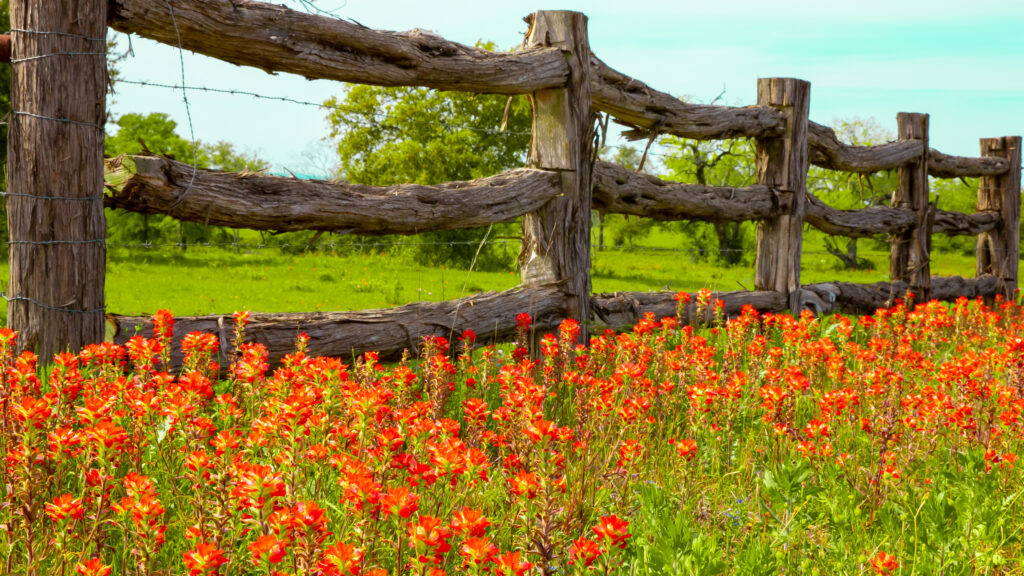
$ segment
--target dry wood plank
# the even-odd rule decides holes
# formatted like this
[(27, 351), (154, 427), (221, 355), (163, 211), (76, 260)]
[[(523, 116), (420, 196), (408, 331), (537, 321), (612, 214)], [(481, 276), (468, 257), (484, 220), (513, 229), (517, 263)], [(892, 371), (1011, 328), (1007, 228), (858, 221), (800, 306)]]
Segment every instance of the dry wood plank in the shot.
[(916, 217), (911, 211), (884, 206), (874, 206), (862, 209), (850, 210), (839, 210), (827, 205), (809, 192), (806, 198), (805, 222), (830, 235), (858, 238), (897, 233), (913, 227), (916, 222)]
[[(892, 296), (903, 299), (909, 286), (904, 282), (881, 282), (870, 284), (835, 282), (803, 285), (800, 290), (800, 310), (807, 309), (819, 314), (841, 313), (872, 314), (878, 309), (887, 307)], [(593, 320), (599, 325), (619, 331), (630, 329), (649, 312), (657, 318), (677, 316), (676, 292), (658, 292), (622, 292), (594, 294), (592, 300)], [(772, 291), (713, 292), (711, 301), (722, 300), (725, 318), (737, 316), (744, 306), (750, 306), (762, 313), (779, 313), (788, 309), (788, 301), (781, 293)], [(977, 278), (955, 277), (932, 277), (933, 297), (938, 300), (951, 301), (960, 298), (992, 297), (998, 290), (998, 278), (988, 275)], [(682, 320), (689, 324), (710, 324), (714, 319), (714, 311), (710, 307), (698, 316), (696, 299), (692, 297), (684, 309)]]
[(871, 146), (855, 146), (840, 142), (833, 129), (811, 121), (808, 131), (808, 143), (811, 163), (824, 168), (856, 173), (871, 173), (896, 168), (921, 156), (923, 148), (920, 141), (910, 140)]
[(760, 220), (788, 210), (792, 195), (784, 191), (774, 195), (768, 186), (758, 185), (743, 188), (706, 186), (665, 181), (654, 176), (628, 170), (617, 164), (600, 161), (596, 163), (594, 175), (593, 208), (602, 212), (635, 215), (664, 221), (683, 220), (696, 220), (718, 222)]
[(688, 104), (669, 94), (654, 89), (642, 82), (615, 70), (594, 56), (591, 61), (593, 83), (592, 88), (594, 108), (612, 115), (618, 122), (635, 129), (624, 133), (627, 138), (648, 138), (651, 133), (672, 134), (683, 138), (706, 139), (744, 137), (777, 136), (784, 130), (784, 118), (777, 111), (763, 106), (737, 107)]
[[(192, 165), (157, 156), (133, 155), (106, 159), (107, 207), (140, 213), (168, 214), (180, 220), (230, 227), (280, 231), (322, 230), (363, 235), (404, 234), (485, 225), (506, 221), (536, 209), (561, 193), (560, 175), (551, 171), (520, 169), (478, 180), (426, 186), (409, 184), (386, 187), (373, 187), (337, 181), (305, 180), (259, 174), (199, 170), (188, 194), (181, 198), (192, 177)], [(792, 194), (758, 185), (742, 188), (705, 186), (672, 182), (626, 169), (614, 163), (598, 161), (594, 171), (593, 208), (605, 213), (629, 214), (664, 221), (689, 220), (719, 222), (760, 220), (788, 210)], [(858, 210), (837, 210), (808, 193), (804, 221), (829, 234), (850, 237), (866, 237), (903, 231), (913, 226), (914, 218), (908, 211), (881, 206)], [(968, 214), (937, 209), (934, 232), (952, 235), (977, 235), (998, 226), (999, 214), (991, 211)]]
[[(856, 314), (873, 314), (877, 309), (889, 307), (893, 298), (903, 299), (910, 286), (905, 281), (866, 284), (839, 282), (809, 284), (801, 287), (801, 308), (810, 310), (817, 314), (841, 313)], [(931, 299), (943, 301), (953, 301), (960, 297), (972, 299), (978, 297), (990, 298), (998, 292), (999, 280), (990, 274), (974, 278), (964, 278), (959, 276), (945, 277), (934, 276), (929, 280), (932, 290)]]
[(994, 229), (1000, 225), (1001, 219), (1000, 214), (993, 212), (977, 212), (969, 214), (954, 211), (936, 210), (934, 219), (933, 234), (940, 233), (952, 236), (958, 235), (975, 236)]
[[(9, 8), (14, 36), (7, 165), (10, 282), (5, 291), (8, 298), (8, 326), (19, 332), (18, 347), (35, 351), (43, 362), (49, 362), (54, 354), (104, 340), (103, 322), (106, 220), (98, 192), (102, 189), (105, 100), (107, 83), (104, 42), (89, 39), (106, 37), (106, 0), (55, 1), (13, 0)], [(47, 31), (55, 34), (18, 33), (25, 29)], [(75, 57), (45, 57), (70, 52), (83, 54)]]
[(295, 11), (283, 6), (252, 0), (147, 0), (110, 0), (109, 25), (120, 32), (134, 34), (177, 47), (179, 31), (182, 48), (236, 64), (256, 67), (269, 72), (288, 72), (306, 77), (385, 86), (424, 86), (439, 89), (485, 93), (524, 94), (541, 89), (565, 85), (570, 70), (560, 50), (547, 48), (530, 49), (514, 53), (494, 53), (452, 42), (420, 29), (401, 33), (373, 30), (353, 22)]
[(978, 275), (992, 274), (1001, 280), (1000, 291), (1006, 299), (1013, 297), (1018, 285), (1019, 259), (1019, 236), (1021, 201), (1021, 136), (980, 139), (981, 154), (985, 158), (998, 158), (1007, 162), (1008, 170), (1000, 175), (982, 176), (979, 185), (977, 207), (979, 211), (997, 212), (1000, 218), (997, 226), (990, 231), (983, 232), (978, 236), (976, 248), (976, 269)]
[(754, 284), (756, 290), (772, 290), (780, 292), (789, 300), (790, 310), (798, 310), (797, 299), (800, 282), (800, 266), (802, 250), (802, 229), (805, 212), (806, 181), (808, 168), (808, 148), (807, 143), (810, 84), (805, 81), (789, 78), (763, 78), (758, 80), (758, 104), (778, 109), (786, 118), (786, 130), (782, 136), (773, 138), (758, 138), (755, 142), (757, 183), (791, 193), (792, 198), (790, 210), (784, 214), (761, 220), (757, 228), (757, 252)]
[(530, 29), (526, 44), (529, 48), (552, 47), (564, 52), (570, 71), (567, 87), (541, 90), (529, 95), (533, 111), (533, 126), (529, 157), (530, 167), (558, 171), (561, 179), (561, 195), (523, 217), (523, 239), (520, 257), (522, 284), (527, 286), (557, 281), (567, 296), (568, 317), (581, 322), (581, 340), (587, 342), (586, 320), (589, 316), (590, 280), (590, 241), (592, 170), (592, 113), (590, 59), (586, 15), (570, 11), (538, 11), (529, 19)]
[[(630, 171), (617, 164), (599, 161), (595, 166), (593, 208), (604, 213), (627, 214), (664, 221), (693, 220), (717, 222), (761, 220), (790, 210), (791, 193), (759, 185), (741, 188), (704, 186), (666, 181), (651, 175)], [(911, 211), (885, 206), (876, 206), (862, 209), (844, 210), (832, 208), (812, 194), (807, 192), (804, 221), (827, 234), (858, 238), (897, 233), (914, 227), (918, 219)], [(998, 226), (999, 216), (996, 212), (963, 213), (936, 209), (933, 232), (949, 235), (977, 235)]]
[(1007, 173), (1010, 168), (1010, 163), (1004, 158), (999, 157), (985, 156), (977, 158), (948, 155), (930, 148), (928, 171), (930, 176), (942, 178), (958, 178), (996, 176)]
[[(653, 313), (658, 318), (677, 316), (677, 303), (674, 299), (676, 292), (616, 292), (595, 294), (591, 298), (593, 319), (598, 325), (618, 331), (629, 330), (648, 313)], [(712, 293), (712, 300), (722, 300), (724, 317), (736, 317), (744, 306), (750, 306), (762, 312), (781, 312), (787, 308), (787, 300), (781, 293), (770, 291), (732, 291)], [(691, 294), (691, 301), (683, 310), (682, 321), (689, 324), (710, 324), (714, 319), (714, 306), (709, 306), (699, 315), (695, 296)]]
[[(925, 155), (898, 168), (899, 185), (892, 195), (891, 207), (908, 211), (915, 216), (914, 226), (892, 235), (890, 242), (890, 280), (907, 282), (920, 300), (928, 300), (930, 291), (930, 265), (929, 260), (930, 228), (928, 220), (935, 206), (928, 203), (928, 159)], [(929, 118), (927, 114), (899, 113), (897, 117), (899, 139), (918, 142), (924, 150), (928, 150), (928, 126)]]
[[(808, 193), (806, 200), (805, 222), (830, 235), (859, 238), (887, 234), (897, 234), (913, 228), (917, 223), (917, 216), (912, 211), (885, 206), (878, 206), (853, 210), (841, 210), (830, 207), (815, 196)], [(960, 235), (975, 236), (983, 232), (994, 229), (1000, 221), (1000, 214), (992, 212), (980, 212), (968, 214), (953, 211), (935, 210), (932, 234)]]
[[(312, 355), (338, 357), (347, 360), (369, 351), (379, 352), (382, 359), (397, 359), (407, 349), (416, 355), (424, 336), (441, 336), (453, 341), (469, 330), (475, 331), (480, 345), (514, 340), (517, 314), (525, 312), (532, 315), (537, 330), (553, 330), (565, 315), (565, 297), (556, 286), (547, 285), (480, 294), (442, 302), (420, 302), (389, 309), (333, 312), (268, 314), (252, 313), (246, 332), (246, 341), (261, 343), (267, 348), (272, 366), (277, 366), (285, 355), (293, 352), (296, 336), (304, 331), (310, 337), (307, 352)], [(175, 317), (172, 363), (176, 369), (181, 367), (180, 341), (188, 334), (195, 331), (217, 334), (220, 340), (221, 363), (226, 369), (233, 336), (233, 320), (230, 314), (205, 316)], [(152, 337), (152, 319), (147, 317), (134, 317), (109, 314), (108, 319), (115, 329), (114, 342), (123, 343), (136, 334)]]
[(142, 213), (167, 214), (180, 220), (230, 227), (280, 231), (321, 230), (368, 235), (395, 234), (414, 234), (429, 231), (482, 226), (510, 220), (542, 206), (562, 192), (559, 173), (522, 169), (466, 182), (452, 182), (432, 186), (405, 184), (386, 187), (376, 187), (333, 181), (309, 180), (260, 174), (199, 170), (192, 181), (193, 166), (167, 158), (137, 155), (116, 157), (106, 161), (107, 207)]

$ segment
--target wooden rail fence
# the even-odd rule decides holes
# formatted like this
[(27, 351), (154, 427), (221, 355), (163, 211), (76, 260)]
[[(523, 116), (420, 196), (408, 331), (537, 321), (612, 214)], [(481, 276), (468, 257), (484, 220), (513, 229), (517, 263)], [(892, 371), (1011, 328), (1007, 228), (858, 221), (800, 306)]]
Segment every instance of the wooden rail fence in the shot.
[[(586, 326), (625, 328), (650, 311), (660, 316), (677, 313), (672, 292), (590, 294), (590, 210), (667, 220), (758, 221), (755, 290), (718, 293), (728, 315), (749, 304), (762, 311), (870, 312), (913, 290), (917, 298), (1012, 297), (1018, 282), (1021, 158), (1020, 136), (982, 139), (980, 158), (949, 156), (929, 147), (927, 114), (899, 114), (899, 141), (876, 146), (852, 146), (840, 142), (832, 130), (808, 120), (809, 82), (787, 78), (761, 78), (755, 107), (691, 105), (610, 68), (590, 52), (585, 15), (572, 11), (543, 11), (532, 14), (523, 51), (494, 54), (419, 31), (392, 33), (253, 0), (114, 0), (79, 9), (80, 18), (41, 18), (41, 13), (65, 13), (82, 2), (12, 0), (12, 28), (46, 25), (63, 36), (13, 35), (13, 59), (80, 46), (83, 38), (101, 37), (104, 25), (241, 65), (349, 82), (530, 96), (534, 115), (528, 167), (468, 182), (382, 187), (200, 170), (168, 158), (145, 155), (117, 157), (105, 160), (105, 206), (222, 226), (284, 231), (323, 230), (363, 235), (402, 234), (481, 226), (523, 217), (520, 287), (438, 303), (421, 302), (390, 309), (332, 313), (254, 314), (247, 335), (267, 346), (273, 363), (289, 352), (298, 331), (310, 334), (309, 353), (346, 357), (374, 349), (389, 357), (417, 347), (423, 335), (458, 336), (471, 329), (485, 341), (505, 340), (513, 336), (518, 312), (530, 312), (541, 330), (571, 316)], [(95, 79), (97, 61), (88, 65), (28, 60), (15, 65), (13, 107), (63, 119), (80, 112), (82, 121), (47, 124), (53, 138), (36, 137), (39, 119), (15, 114), (12, 119), (8, 209), (12, 224), (9, 319), (41, 356), (101, 339), (104, 243), (95, 212), (100, 203), (80, 202), (101, 188), (92, 178), (102, 160), (102, 105), (93, 100), (86, 110), (67, 106), (70, 88)], [(627, 126), (626, 137), (647, 139), (662, 133), (696, 139), (755, 138), (757, 184), (742, 189), (668, 182), (593, 159), (593, 127), (600, 112)], [(804, 222), (829, 234), (862, 237), (886, 234), (891, 238), (890, 282), (800, 284), (800, 260)], [(837, 211), (805, 190), (809, 165), (858, 173), (897, 169), (900, 181), (890, 206)], [(930, 276), (930, 237), (935, 233), (978, 236), (976, 278)], [(928, 178), (981, 177), (975, 214), (941, 211), (928, 201)], [(232, 334), (231, 315), (176, 318), (176, 338), (196, 330), (218, 333), (225, 358)], [(50, 183), (28, 177), (52, 166), (56, 141), (69, 148), (86, 172), (74, 172), (64, 160)], [(106, 314), (121, 342), (138, 331), (151, 334), (149, 319)], [(701, 322), (691, 304), (686, 320)]]

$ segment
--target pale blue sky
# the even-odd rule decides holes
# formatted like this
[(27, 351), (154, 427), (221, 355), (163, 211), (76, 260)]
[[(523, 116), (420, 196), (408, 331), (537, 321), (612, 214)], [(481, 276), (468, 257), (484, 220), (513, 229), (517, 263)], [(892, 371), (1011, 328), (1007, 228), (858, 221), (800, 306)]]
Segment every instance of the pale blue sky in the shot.
[[(564, 1), (555, 3), (434, 0), (316, 0), (317, 5), (372, 28), (392, 30), (428, 29), (451, 40), (471, 44), (482, 38), (507, 48), (521, 42), (525, 26), (521, 18), (535, 9), (575, 9), (588, 14), (591, 48), (606, 63), (663, 91), (707, 101), (725, 90), (727, 104), (753, 104), (757, 77), (790, 76), (811, 81), (811, 119), (827, 125), (841, 119), (872, 117), (895, 133), (895, 113), (902, 111), (931, 113), (931, 145), (949, 154), (978, 155), (978, 137), (1024, 134), (1024, 2), (1009, 0), (969, 3), (946, 0), (774, 1)], [(204, 141), (224, 140), (295, 172), (321, 172), (330, 155), (324, 111), (315, 108), (189, 91), (195, 136)], [(251, 91), (319, 102), (338, 92), (338, 84), (243, 68), (185, 52), (185, 71), (187, 84)], [(134, 55), (120, 65), (124, 79), (180, 84), (177, 49), (133, 37)], [(189, 136), (180, 91), (120, 85), (113, 113), (164, 111), (180, 123), (180, 133)], [(123, 35), (117, 34), (122, 49), (128, 46)], [(296, 0), (283, 2), (299, 8)]]

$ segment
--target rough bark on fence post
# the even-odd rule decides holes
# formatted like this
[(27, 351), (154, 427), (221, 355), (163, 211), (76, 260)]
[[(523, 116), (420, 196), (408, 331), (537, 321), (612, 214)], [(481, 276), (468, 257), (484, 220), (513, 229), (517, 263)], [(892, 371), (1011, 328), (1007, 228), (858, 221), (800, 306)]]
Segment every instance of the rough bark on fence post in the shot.
[(1000, 289), (1004, 297), (1011, 298), (1018, 286), (1019, 250), (1019, 234), (1021, 203), (1021, 152), (1022, 138), (1018, 136), (980, 139), (981, 156), (1006, 158), (1010, 169), (1002, 175), (982, 177), (979, 184), (977, 207), (978, 211), (994, 211), (1000, 214), (1000, 224), (993, 230), (978, 235), (976, 249), (977, 275), (992, 274), (1001, 280)]
[(10, 238), (10, 282), (7, 289), (9, 326), (19, 332), (18, 347), (35, 351), (45, 363), (51, 361), (53, 354), (104, 340), (105, 219), (103, 209), (103, 154), (106, 84), (107, 0), (11, 0), (10, 5), (13, 45), (7, 193), (6, 201)]
[(929, 205), (928, 160), (929, 132), (929, 118), (928, 114), (908, 113), (898, 113), (898, 140), (921, 140), (923, 148), (923, 155), (899, 167), (898, 172), (899, 185), (892, 195), (891, 203), (893, 207), (913, 212), (917, 218), (915, 226), (901, 233), (895, 234), (891, 237), (890, 270), (891, 281), (906, 281), (918, 302), (930, 300), (930, 237), (929, 214), (933, 213), (934, 207)]
[(591, 137), (592, 123), (590, 77), (590, 51), (587, 32), (587, 18), (583, 13), (567, 11), (539, 11), (527, 18), (530, 25), (527, 46), (550, 46), (560, 48), (566, 56), (571, 71), (566, 88), (548, 89), (532, 93), (533, 122), (529, 158), (530, 167), (558, 171), (561, 176), (562, 195), (523, 217), (523, 242), (520, 257), (522, 285), (534, 285), (557, 280), (567, 299), (567, 316), (581, 322), (583, 342), (587, 340), (586, 320), (590, 317), (590, 251), (592, 142)]
[(771, 290), (783, 293), (793, 314), (799, 313), (800, 264), (802, 251), (802, 230), (805, 208), (806, 182), (809, 164), (807, 142), (810, 83), (802, 80), (787, 78), (760, 78), (758, 82), (758, 105), (771, 107), (781, 111), (786, 119), (786, 129), (782, 136), (756, 139), (756, 163), (757, 183), (767, 185), (775, 190), (791, 193), (792, 201), (788, 212), (759, 222), (757, 229), (757, 251), (755, 275), (755, 290)]

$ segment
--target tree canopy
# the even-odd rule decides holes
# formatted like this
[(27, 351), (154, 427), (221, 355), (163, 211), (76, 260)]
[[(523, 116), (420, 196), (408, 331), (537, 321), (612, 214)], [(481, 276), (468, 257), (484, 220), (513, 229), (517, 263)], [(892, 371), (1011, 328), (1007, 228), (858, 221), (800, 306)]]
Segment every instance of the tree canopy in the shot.
[[(173, 157), (182, 162), (193, 163), (193, 143), (177, 134), (177, 123), (163, 113), (151, 113), (146, 115), (131, 113), (119, 117), (115, 123), (119, 129), (114, 135), (107, 135), (105, 142), (105, 152), (108, 157), (123, 154), (137, 154), (145, 150)], [(132, 213), (112, 210), (107, 210), (108, 240), (114, 243), (145, 243), (176, 242), (185, 245), (190, 243), (227, 240), (229, 232), (220, 228), (211, 228), (195, 223), (177, 222), (168, 216)], [(213, 144), (197, 142), (194, 159), (198, 168), (234, 171), (258, 171), (267, 169), (269, 164), (255, 156), (237, 152), (232, 144), (222, 141)]]
[[(525, 98), (451, 92), (409, 87), (390, 88), (362, 85), (348, 85), (340, 96), (328, 100), (330, 133), (341, 162), (337, 177), (351, 182), (381, 186), (403, 183), (432, 184), (485, 177), (525, 165), (530, 136), (531, 113)], [(422, 234), (411, 245), (413, 256), (422, 264), (467, 266), (475, 260), (478, 269), (494, 269), (510, 266), (511, 258), (490, 244), (480, 245), (486, 231), (479, 229), (466, 229)], [(506, 224), (500, 232), (512, 232)], [(482, 44), (484, 48), (493, 49), (493, 44)]]

